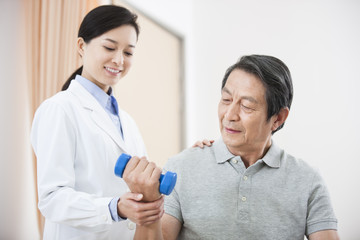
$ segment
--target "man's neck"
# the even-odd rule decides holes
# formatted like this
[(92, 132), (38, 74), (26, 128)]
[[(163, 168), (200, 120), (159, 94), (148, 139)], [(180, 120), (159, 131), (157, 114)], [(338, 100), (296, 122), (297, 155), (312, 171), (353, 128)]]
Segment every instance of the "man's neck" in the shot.
[(261, 144), (258, 144), (254, 146), (248, 147), (241, 147), (241, 149), (237, 149), (229, 147), (228, 148), (229, 151), (233, 154), (237, 156), (240, 156), (246, 168), (247, 168), (255, 163), (260, 159), (263, 158), (269, 149), (271, 145), (271, 136), (267, 141)]

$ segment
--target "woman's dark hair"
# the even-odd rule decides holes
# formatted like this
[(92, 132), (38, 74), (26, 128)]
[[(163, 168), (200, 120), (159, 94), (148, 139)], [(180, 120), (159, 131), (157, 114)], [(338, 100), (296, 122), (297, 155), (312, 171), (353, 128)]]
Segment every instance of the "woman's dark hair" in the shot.
[[(136, 32), (137, 36), (139, 35), (139, 27), (137, 23), (137, 15), (131, 12), (127, 9), (123, 7), (111, 5), (104, 5), (96, 8), (90, 11), (84, 18), (79, 28), (78, 37), (83, 38), (85, 43), (89, 43), (92, 39), (97, 37), (115, 28), (119, 27), (123, 25), (128, 25), (133, 26)], [(70, 83), (75, 77), (77, 75), (81, 75), (82, 71), (82, 66), (74, 72), (68, 79), (62, 87), (62, 91), (67, 89), (69, 87)]]
[[(287, 66), (280, 60), (276, 58), (271, 56), (259, 55), (250, 55), (241, 57), (236, 63), (228, 68), (223, 79), (222, 84), (222, 89), (223, 89), (231, 72), (236, 69), (239, 69), (254, 75), (258, 77), (263, 84), (266, 90), (266, 101), (268, 106), (267, 111), (267, 121), (274, 115), (279, 113), (281, 109), (287, 107), (290, 109), (292, 101), (293, 95), (293, 88), (291, 75), (289, 70)], [(274, 131), (271, 133), (274, 133), (279, 130), (283, 127), (284, 123)]]

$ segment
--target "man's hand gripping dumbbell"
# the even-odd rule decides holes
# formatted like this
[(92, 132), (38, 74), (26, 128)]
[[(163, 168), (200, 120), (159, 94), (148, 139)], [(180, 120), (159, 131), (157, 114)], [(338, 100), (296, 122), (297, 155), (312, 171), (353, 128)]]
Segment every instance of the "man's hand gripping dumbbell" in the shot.
[(168, 172), (165, 175), (161, 174), (161, 169), (157, 167), (154, 163), (147, 161), (145, 157), (140, 158), (138, 157), (132, 157), (126, 154), (122, 154), (119, 158), (116, 164), (115, 169), (115, 174), (118, 176), (123, 178), (127, 184), (131, 192), (144, 194), (143, 195), (142, 201), (152, 202), (160, 198), (162, 193), (167, 195), (171, 193), (175, 185), (177, 176), (176, 177), (176, 173)]

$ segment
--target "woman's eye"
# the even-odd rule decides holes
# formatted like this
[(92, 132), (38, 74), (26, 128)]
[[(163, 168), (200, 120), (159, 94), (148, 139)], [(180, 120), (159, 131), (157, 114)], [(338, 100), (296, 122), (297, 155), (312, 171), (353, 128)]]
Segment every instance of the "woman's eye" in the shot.
[(230, 99), (224, 98), (222, 98), (222, 101), (226, 103), (230, 102)]
[(125, 55), (130, 56), (132, 56), (134, 54), (130, 52), (125, 52)]
[(114, 51), (116, 49), (104, 46), (105, 49), (109, 51)]

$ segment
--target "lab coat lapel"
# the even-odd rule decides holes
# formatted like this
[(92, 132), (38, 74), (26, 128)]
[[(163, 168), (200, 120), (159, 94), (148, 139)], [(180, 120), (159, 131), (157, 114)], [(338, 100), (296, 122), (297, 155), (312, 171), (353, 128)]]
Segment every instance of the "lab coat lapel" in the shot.
[(97, 125), (112, 138), (119, 147), (125, 152), (127, 152), (125, 144), (119, 132), (116, 128), (114, 124), (106, 113), (102, 108), (103, 112), (96, 110), (93, 111), (91, 115), (92, 118)]
[(88, 92), (76, 81), (72, 81), (71, 86), (70, 84), (69, 90), (79, 97), (81, 103), (83, 107), (91, 111), (91, 117), (97, 126), (109, 135), (118, 146), (125, 152), (127, 151), (124, 140), (122, 138), (119, 131), (116, 128), (114, 124), (106, 112), (92, 95)]

